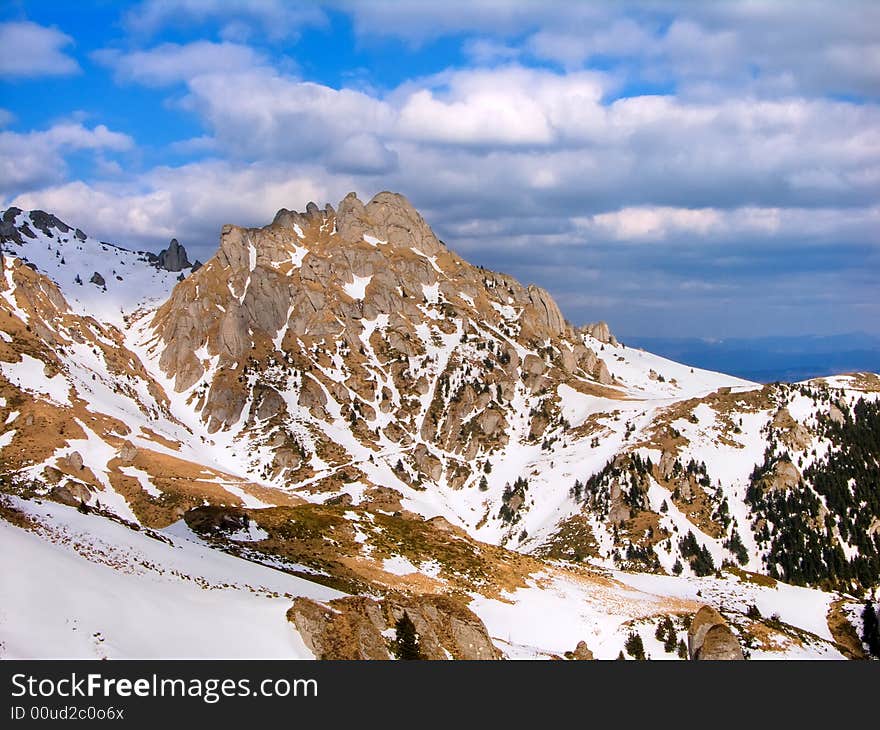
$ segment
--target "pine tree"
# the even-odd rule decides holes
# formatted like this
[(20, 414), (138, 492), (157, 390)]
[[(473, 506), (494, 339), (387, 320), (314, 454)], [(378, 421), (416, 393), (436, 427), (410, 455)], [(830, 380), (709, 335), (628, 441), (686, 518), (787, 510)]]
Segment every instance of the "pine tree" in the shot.
[(678, 642), (677, 654), (680, 659), (688, 659), (688, 652), (687, 647), (683, 639)]
[(862, 616), (863, 625), (862, 640), (866, 644), (871, 655), (880, 659), (880, 625), (878, 625), (878, 617), (870, 599), (866, 601)]
[(403, 660), (418, 660), (423, 659), (417, 632), (414, 625), (406, 610), (403, 615), (396, 623), (396, 634), (394, 652), (397, 658)]
[(664, 641), (666, 634), (666, 628), (664, 623), (662, 619), (658, 623), (655, 632), (655, 638), (659, 641)]
[(646, 660), (643, 642), (640, 635), (636, 632), (632, 632), (628, 636), (624, 646), (628, 654), (637, 660)]
[(665, 616), (663, 622), (663, 633), (665, 633), (664, 646), (664, 651), (667, 653), (671, 653), (675, 651), (676, 647), (676, 634), (673, 622), (669, 616)]

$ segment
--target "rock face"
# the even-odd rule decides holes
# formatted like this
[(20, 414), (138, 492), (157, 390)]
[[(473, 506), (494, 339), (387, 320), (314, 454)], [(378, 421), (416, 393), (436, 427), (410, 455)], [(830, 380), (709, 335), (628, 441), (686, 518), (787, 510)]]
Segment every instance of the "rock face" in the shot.
[(40, 210), (31, 210), (29, 216), (35, 227), (47, 235), (51, 235), (50, 230), (56, 230), (62, 233), (66, 233), (71, 230), (69, 226), (55, 216)]
[(179, 272), (190, 267), (194, 266), (189, 262), (185, 248), (174, 237), (170, 242), (168, 247), (160, 252), (156, 258), (155, 264), (158, 268), (173, 272)]
[(366, 659), (385, 660), (393, 658), (392, 646), (396, 622), (406, 612), (415, 626), (424, 659), (466, 659), (481, 660), (501, 658), (501, 654), (491, 642), (484, 624), (471, 610), (447, 596), (425, 595), (391, 597), (378, 601), (367, 597), (357, 596), (334, 600), (324, 605), (306, 598), (297, 598), (287, 614), (316, 658), (358, 660)]
[(694, 617), (688, 632), (688, 643), (689, 659), (694, 660), (740, 660), (744, 658), (739, 642), (724, 618), (718, 611), (707, 605), (703, 605), (698, 611)]
[[(336, 207), (309, 204), (304, 212), (279, 209), (271, 225), (261, 228), (222, 227), (219, 252), (178, 286), (151, 322), (162, 346), (160, 366), (180, 393), (197, 386), (207, 389), (198, 403), (202, 418), (212, 432), (245, 423), (267, 442), (305, 415), (319, 428), (338, 413), (352, 426), (354, 436), (369, 449), (384, 438), (404, 447), (418, 441), (424, 445), (402, 451), (403, 468), (395, 475), (412, 486), (443, 482), (455, 488), (475, 486), (479, 477), (471, 467), (476, 458), (508, 445), (515, 399), (528, 401), (529, 420), (525, 432), (535, 441), (559, 424), (557, 384), (567, 382), (580, 389), (612, 382), (606, 365), (564, 318), (550, 294), (536, 286), (524, 286), (511, 277), (472, 266), (444, 246), (405, 197), (384, 191), (365, 204), (350, 193)], [(254, 381), (287, 395), (274, 409), (263, 408)], [(295, 467), (277, 460), (269, 468), (280, 477), (294, 473)], [(306, 452), (296, 466), (310, 462)]]

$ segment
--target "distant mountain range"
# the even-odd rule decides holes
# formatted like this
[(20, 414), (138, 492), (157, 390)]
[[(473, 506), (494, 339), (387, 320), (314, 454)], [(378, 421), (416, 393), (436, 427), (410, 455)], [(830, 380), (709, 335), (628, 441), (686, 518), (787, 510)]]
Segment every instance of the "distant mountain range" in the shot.
[(792, 382), (850, 372), (877, 372), (880, 368), (880, 337), (864, 333), (850, 333), (830, 336), (783, 336), (714, 340), (695, 338), (666, 338), (638, 337), (626, 338), (626, 343), (683, 363), (705, 369), (719, 371), (757, 382)]

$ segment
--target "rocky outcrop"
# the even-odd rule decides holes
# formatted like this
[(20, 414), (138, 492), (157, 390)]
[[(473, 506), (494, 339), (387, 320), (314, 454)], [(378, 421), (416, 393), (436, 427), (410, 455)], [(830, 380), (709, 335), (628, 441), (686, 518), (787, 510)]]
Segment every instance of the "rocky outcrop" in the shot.
[[(41, 210), (30, 210), (25, 221), (16, 226), (16, 218), (21, 215), (22, 209), (15, 207), (10, 207), (4, 211), (0, 221), (0, 243), (10, 241), (20, 244), (24, 243), (24, 238), (36, 238), (35, 234), (28, 224), (27, 220), (38, 230), (47, 236), (52, 237), (70, 232), (72, 228), (54, 215)], [(84, 240), (84, 234), (76, 228), (75, 237)], [(82, 233), (83, 238), (79, 238)]]
[(51, 236), (50, 230), (56, 230), (62, 233), (68, 233), (71, 229), (69, 226), (55, 216), (44, 211), (40, 210), (33, 210), (29, 212), (29, 217), (35, 227), (46, 235)]
[(862, 660), (867, 658), (859, 635), (847, 616), (845, 609), (845, 600), (839, 599), (831, 603), (826, 619), (828, 627), (835, 641), (840, 652), (849, 659)]
[(428, 225), (407, 199), (402, 195), (386, 191), (379, 193), (366, 205), (362, 204), (354, 193), (349, 193), (339, 205), (336, 214), (336, 229), (343, 240), (352, 241), (362, 240), (366, 234), (397, 248), (414, 248), (429, 256), (437, 255), (445, 249)]
[(579, 331), (592, 337), (602, 343), (617, 346), (618, 342), (611, 332), (607, 323), (603, 321), (587, 324), (580, 328)]
[(705, 604), (695, 614), (688, 632), (688, 651), (690, 660), (740, 660), (744, 658), (739, 642), (724, 617), (715, 609)]
[(484, 624), (470, 609), (451, 597), (434, 595), (417, 596), (393, 596), (378, 600), (362, 596), (345, 597), (322, 604), (306, 598), (296, 598), (287, 617), (296, 627), (306, 645), (318, 659), (343, 660), (385, 660), (393, 658), (393, 643), (396, 622), (406, 613), (415, 625), (423, 658), (432, 660), (453, 659), (485, 660), (501, 658), (501, 654), (491, 641)]
[(94, 284), (100, 287), (106, 287), (106, 282), (103, 276), (99, 272), (94, 272), (89, 281)]
[(155, 264), (157, 268), (172, 272), (179, 272), (185, 269), (191, 268), (193, 265), (189, 262), (185, 248), (180, 244), (175, 237), (170, 242), (168, 248), (164, 249), (156, 256)]
[(557, 305), (547, 291), (531, 284), (527, 289), (529, 300), (531, 306), (524, 314), (526, 324), (535, 329), (546, 331), (553, 336), (559, 337), (566, 333), (567, 325)]
[(795, 449), (803, 449), (807, 448), (811, 440), (811, 434), (808, 428), (793, 418), (789, 410), (783, 407), (777, 411), (772, 421), (772, 426), (779, 431), (779, 437), (783, 444)]
[(24, 242), (21, 237), (21, 231), (16, 227), (15, 223), (16, 217), (22, 213), (21, 209), (13, 207), (9, 207), (0, 218), (0, 244), (9, 241), (20, 244)]
[(796, 465), (787, 459), (781, 459), (776, 463), (771, 471), (764, 479), (767, 488), (771, 490), (782, 490), (791, 489), (797, 487), (801, 480), (802, 476)]
[(592, 652), (588, 647), (585, 641), (580, 640), (573, 651), (565, 653), (565, 657), (568, 659), (580, 661), (590, 661), (594, 660), (594, 656)]
[(82, 483), (69, 480), (66, 484), (53, 487), (50, 491), (50, 496), (55, 500), (63, 504), (70, 506), (77, 506), (90, 501), (92, 495), (87, 486)]

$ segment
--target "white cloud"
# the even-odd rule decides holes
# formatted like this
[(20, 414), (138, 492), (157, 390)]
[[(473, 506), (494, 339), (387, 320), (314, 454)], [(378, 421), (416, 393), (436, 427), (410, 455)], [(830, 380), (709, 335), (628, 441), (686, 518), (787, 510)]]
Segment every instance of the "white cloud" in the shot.
[(10, 77), (31, 77), (74, 74), (80, 70), (77, 61), (65, 53), (65, 48), (73, 43), (73, 39), (56, 28), (43, 26), (27, 21), (0, 23), (0, 73)]
[(234, 155), (262, 159), (312, 159), (324, 157), (337, 145), (355, 135), (380, 135), (387, 130), (393, 115), (387, 104), (362, 92), (346, 89), (337, 90), (323, 85), (301, 81), (262, 68), (230, 74), (210, 74), (193, 77), (189, 82), (189, 93), (185, 100), (187, 106), (198, 114), (228, 152)]
[(688, 209), (664, 207), (637, 207), (623, 209), (615, 212), (596, 215), (591, 219), (591, 223), (618, 239), (628, 240), (639, 239), (665, 239), (670, 233), (687, 232), (705, 234), (719, 225), (721, 217), (717, 211), (710, 209)]
[(587, 28), (580, 28), (576, 26), (562, 27), (538, 31), (529, 37), (526, 43), (529, 50), (538, 57), (556, 61), (568, 67), (578, 67), (591, 57), (600, 56), (615, 57), (653, 55), (658, 43), (656, 36), (647, 28), (628, 18), (615, 19), (611, 18)]
[(213, 22), (222, 24), (222, 34), (227, 40), (244, 41), (257, 33), (274, 40), (298, 37), (304, 27), (326, 24), (326, 15), (316, 2), (289, 0), (145, 0), (127, 14), (126, 23), (129, 28), (140, 34), (152, 34), (167, 26), (184, 26)]
[(263, 225), (269, 223), (277, 210), (307, 200), (340, 200), (353, 182), (343, 177), (330, 178), (319, 170), (305, 169), (294, 172), (284, 166), (265, 164), (238, 165), (216, 160), (189, 164), (178, 168), (158, 167), (126, 182), (98, 183), (89, 184), (79, 181), (57, 185), (17, 196), (9, 203), (23, 209), (42, 208), (95, 236), (123, 245), (156, 249), (172, 237), (177, 237), (203, 260), (215, 252), (222, 224)]
[(62, 180), (67, 170), (64, 155), (68, 151), (85, 150), (98, 151), (103, 150), (122, 151), (133, 147), (133, 140), (127, 135), (109, 130), (105, 125), (98, 125), (90, 129), (80, 123), (61, 122), (46, 130), (21, 133), (6, 131), (0, 132), (0, 193), (13, 194), (39, 186)]
[(404, 98), (399, 111), (398, 131), (404, 138), (469, 145), (549, 145), (568, 133), (588, 128), (603, 92), (601, 78), (598, 74), (586, 72), (563, 75), (515, 66), (489, 70), (470, 70), (441, 75), (428, 81), (434, 88), (418, 89)]
[(880, 206), (857, 208), (769, 208), (749, 206), (730, 209), (704, 208), (699, 209), (653, 206), (638, 206), (572, 219), (575, 225), (588, 241), (591, 237), (608, 238), (623, 242), (703, 241), (716, 245), (721, 242), (735, 242), (743, 239), (798, 238), (805, 244), (816, 239), (825, 240), (837, 232), (844, 238), (851, 238), (880, 244), (880, 236), (873, 232), (880, 223)]
[(266, 59), (248, 46), (228, 42), (216, 43), (205, 41), (197, 41), (185, 45), (166, 43), (149, 50), (125, 53), (112, 49), (101, 49), (92, 55), (100, 63), (113, 68), (116, 80), (126, 82), (135, 82), (150, 86), (162, 86), (185, 81), (204, 74), (227, 74), (264, 65)]
[(335, 4), (351, 13), (359, 34), (365, 37), (376, 35), (395, 36), (417, 43), (452, 33), (484, 33), (493, 35), (518, 34), (550, 23), (569, 24), (588, 24), (608, 15), (608, 9), (599, 4), (553, 0), (538, 2), (527, 0), (446, 0), (442, 3), (418, 0), (338, 0)]

